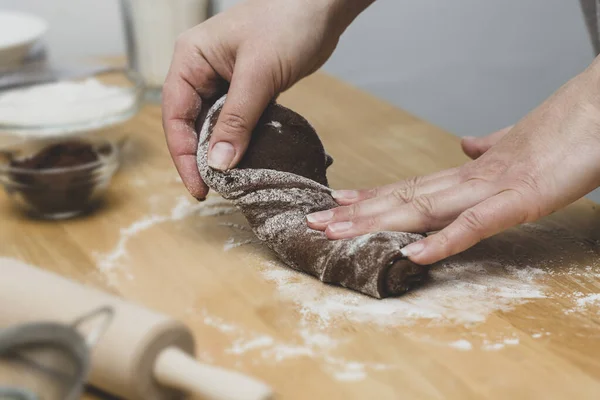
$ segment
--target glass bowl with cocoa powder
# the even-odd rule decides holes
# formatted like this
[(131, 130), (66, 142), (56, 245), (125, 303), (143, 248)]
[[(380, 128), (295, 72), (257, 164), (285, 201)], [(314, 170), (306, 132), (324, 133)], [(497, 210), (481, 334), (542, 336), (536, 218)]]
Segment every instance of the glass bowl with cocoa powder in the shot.
[(0, 181), (9, 197), (17, 207), (37, 217), (47, 219), (63, 219), (75, 217), (91, 210), (99, 204), (119, 166), (118, 146), (104, 139), (95, 139), (74, 139), (59, 141), (30, 143), (21, 147), (0, 150)]

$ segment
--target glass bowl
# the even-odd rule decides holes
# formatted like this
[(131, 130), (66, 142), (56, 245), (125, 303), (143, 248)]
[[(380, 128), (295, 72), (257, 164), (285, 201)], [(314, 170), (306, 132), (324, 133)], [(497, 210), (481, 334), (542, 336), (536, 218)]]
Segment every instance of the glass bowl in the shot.
[[(107, 190), (112, 178), (119, 166), (119, 149), (117, 145), (103, 139), (96, 139), (37, 142), (3, 151), (0, 160), (0, 181), (9, 197), (17, 207), (39, 218), (56, 220), (75, 217), (92, 209), (97, 205)], [(94, 160), (85, 162), (77, 161), (78, 165), (51, 167), (43, 167), (43, 163), (57, 165), (57, 157), (81, 157), (83, 153), (96, 155)]]
[(43, 140), (82, 136), (120, 124), (136, 115), (142, 104), (144, 93), (144, 84), (139, 74), (125, 68), (102, 65), (77, 64), (76, 66), (52, 66), (57, 71), (70, 71), (70, 79), (65, 79), (33, 85), (10, 88), (0, 92), (0, 147), (33, 140)]

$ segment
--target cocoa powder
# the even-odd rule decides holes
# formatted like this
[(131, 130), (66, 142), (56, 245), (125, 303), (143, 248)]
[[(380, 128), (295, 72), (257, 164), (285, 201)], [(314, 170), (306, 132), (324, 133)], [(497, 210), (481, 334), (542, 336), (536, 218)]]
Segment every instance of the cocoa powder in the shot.
[(11, 160), (10, 165), (12, 178), (18, 185), (18, 190), (24, 199), (40, 214), (53, 214), (68, 213), (81, 210), (87, 207), (94, 190), (94, 173), (99, 167), (99, 157), (98, 150), (93, 145), (80, 141), (73, 140), (58, 143), (47, 146), (30, 157)]

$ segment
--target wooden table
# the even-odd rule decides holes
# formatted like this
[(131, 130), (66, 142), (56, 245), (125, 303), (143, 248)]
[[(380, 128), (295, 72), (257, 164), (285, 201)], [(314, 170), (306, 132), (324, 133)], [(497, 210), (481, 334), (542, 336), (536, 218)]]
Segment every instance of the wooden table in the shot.
[[(558, 398), (587, 399), (600, 398), (600, 299), (592, 294), (600, 292), (600, 214), (595, 204), (584, 199), (538, 224), (529, 224), (487, 241), (454, 261), (434, 268), (434, 280), (424, 288), (397, 300), (379, 302), (335, 288), (286, 269), (252, 237), (242, 217), (217, 197), (200, 206), (186, 194), (165, 148), (158, 106), (148, 105), (129, 123), (110, 132), (114, 136), (128, 135), (132, 140), (124, 153), (124, 166), (115, 179), (104, 207), (88, 217), (62, 222), (43, 222), (29, 219), (13, 210), (4, 194), (0, 198), (0, 257), (12, 257), (117, 294), (186, 321), (196, 334), (199, 359), (261, 377), (273, 386), (281, 399), (383, 399)], [(396, 108), (320, 73), (302, 82), (281, 97), (281, 101), (312, 121), (335, 160), (330, 173), (333, 188), (368, 187), (455, 166), (465, 162), (457, 138)]]

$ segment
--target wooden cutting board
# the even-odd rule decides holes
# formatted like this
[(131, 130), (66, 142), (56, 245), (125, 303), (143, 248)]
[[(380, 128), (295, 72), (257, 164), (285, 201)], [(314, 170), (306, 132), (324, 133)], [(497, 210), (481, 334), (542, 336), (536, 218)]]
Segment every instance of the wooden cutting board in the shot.
[[(322, 284), (316, 280), (285, 268), (253, 237), (241, 215), (216, 196), (200, 204), (186, 194), (165, 148), (158, 106), (148, 105), (128, 124), (103, 134), (129, 137), (122, 169), (114, 181), (104, 206), (88, 217), (62, 222), (34, 221), (15, 211), (4, 194), (0, 195), (0, 258), (0, 264), (14, 258), (118, 294), (183, 320), (195, 331), (200, 360), (242, 371), (264, 379), (275, 388), (280, 399), (395, 399), (402, 398), (463, 399), (599, 398), (600, 386), (600, 214), (595, 203), (584, 199), (538, 224), (528, 224), (486, 241), (476, 248), (433, 269), (431, 283), (400, 299), (379, 301)], [(370, 187), (455, 166), (467, 161), (455, 137), (396, 108), (322, 74), (316, 74), (280, 97), (281, 102), (304, 115), (316, 128), (335, 161), (329, 175), (334, 188)]]

